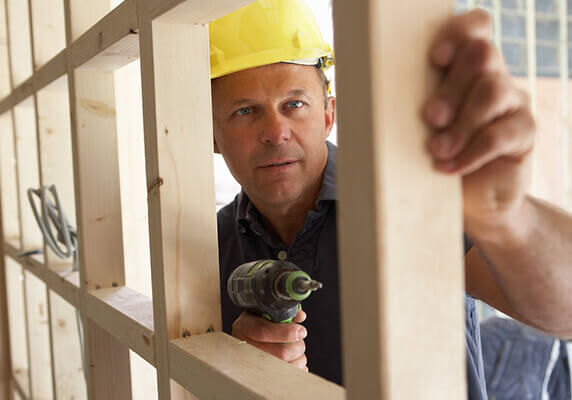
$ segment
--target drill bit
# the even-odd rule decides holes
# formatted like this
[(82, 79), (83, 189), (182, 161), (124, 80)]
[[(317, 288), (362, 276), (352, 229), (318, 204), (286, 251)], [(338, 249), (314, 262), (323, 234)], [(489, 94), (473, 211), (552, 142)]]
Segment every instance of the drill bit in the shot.
[(319, 289), (323, 286), (321, 282), (315, 280), (299, 279), (295, 281), (295, 283), (297, 292), (302, 293), (309, 291), (315, 291)]

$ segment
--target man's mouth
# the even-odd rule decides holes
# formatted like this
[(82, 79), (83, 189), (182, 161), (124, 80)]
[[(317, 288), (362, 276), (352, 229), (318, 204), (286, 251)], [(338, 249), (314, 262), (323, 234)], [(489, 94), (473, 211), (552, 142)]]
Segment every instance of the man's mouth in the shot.
[(275, 167), (279, 167), (289, 165), (295, 163), (295, 161), (284, 161), (282, 162), (276, 162), (264, 165), (263, 168)]

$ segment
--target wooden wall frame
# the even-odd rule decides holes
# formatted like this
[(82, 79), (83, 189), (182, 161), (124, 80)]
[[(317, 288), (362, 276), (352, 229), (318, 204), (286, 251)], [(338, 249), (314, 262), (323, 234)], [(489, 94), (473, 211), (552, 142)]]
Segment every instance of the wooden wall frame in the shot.
[[(49, 8), (66, 25), (63, 34), (41, 35), (47, 21), (40, 0), (2, 0), (0, 7), (0, 39), (6, 36), (6, 63), (0, 56), (0, 116), (14, 125), (0, 130), (0, 144), (24, 134), (40, 146), (30, 155), (16, 146), (17, 165), (11, 164), (9, 152), (0, 152), (1, 204), (19, 215), (18, 221), (2, 219), (4, 238), (0, 247), (0, 383), (3, 398), (16, 395), (26, 400), (42, 378), (47, 399), (63, 396), (54, 378), (59, 365), (53, 354), (59, 332), (51, 319), (49, 338), (50, 379), (29, 373), (30, 383), (14, 379), (6, 340), (8, 332), (4, 257), (44, 284), (49, 315), (62, 312), (56, 300), (50, 310), (52, 294), (79, 310), (84, 325), (88, 400), (131, 399), (129, 349), (157, 368), (159, 400), (186, 398), (185, 390), (202, 399), (288, 399), (295, 387), (297, 399), (390, 398), (458, 399), (466, 396), (464, 365), (460, 183), (457, 179), (440, 177), (433, 171), (423, 150), (426, 131), (419, 119), (419, 106), (434, 83), (427, 62), (429, 39), (440, 23), (453, 12), (452, 0), (410, 1), (334, 0), (340, 131), (339, 167), (341, 278), (346, 389), (302, 371), (221, 332), (218, 261), (212, 157), (213, 152), (208, 49), (208, 23), (252, 0), (125, 0), (112, 10), (110, 1), (49, 0), (64, 6)], [(113, 70), (140, 58), (142, 90), (153, 299), (125, 285)], [(70, 129), (75, 213), (79, 236), (80, 272), (69, 272), (69, 265), (54, 265), (45, 257), (21, 252), (43, 248), (26, 213), (25, 190), (35, 178), (38, 184), (62, 175), (66, 167), (43, 154), (50, 151), (42, 129)], [(58, 123), (40, 92), (61, 78), (67, 81), (69, 124)], [(403, 92), (403, 71), (414, 77)], [(10, 197), (11, 183), (15, 175), (18, 198)], [(65, 37), (65, 47), (49, 45)], [(25, 118), (20, 108), (32, 104)], [(423, 309), (440, 310), (429, 316)]]

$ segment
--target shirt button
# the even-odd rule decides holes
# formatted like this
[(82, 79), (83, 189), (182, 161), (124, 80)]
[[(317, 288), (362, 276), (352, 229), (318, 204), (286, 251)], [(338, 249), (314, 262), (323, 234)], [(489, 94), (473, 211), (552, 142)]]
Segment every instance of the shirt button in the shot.
[(280, 261), (282, 261), (286, 260), (287, 256), (287, 252), (284, 250), (280, 250), (282, 251), (279, 251), (277, 256)]

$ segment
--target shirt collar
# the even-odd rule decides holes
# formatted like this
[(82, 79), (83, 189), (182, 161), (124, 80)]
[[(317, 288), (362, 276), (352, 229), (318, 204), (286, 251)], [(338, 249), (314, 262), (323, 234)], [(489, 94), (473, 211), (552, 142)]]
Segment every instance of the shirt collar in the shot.
[[(327, 140), (326, 142), (328, 153), (327, 160), (323, 175), (321, 188), (315, 203), (316, 209), (319, 210), (323, 207), (324, 201), (336, 201), (336, 159), (337, 147)], [(247, 227), (253, 222), (259, 221), (260, 215), (258, 211), (245, 192), (242, 189), (237, 198), (237, 219), (243, 227)]]

